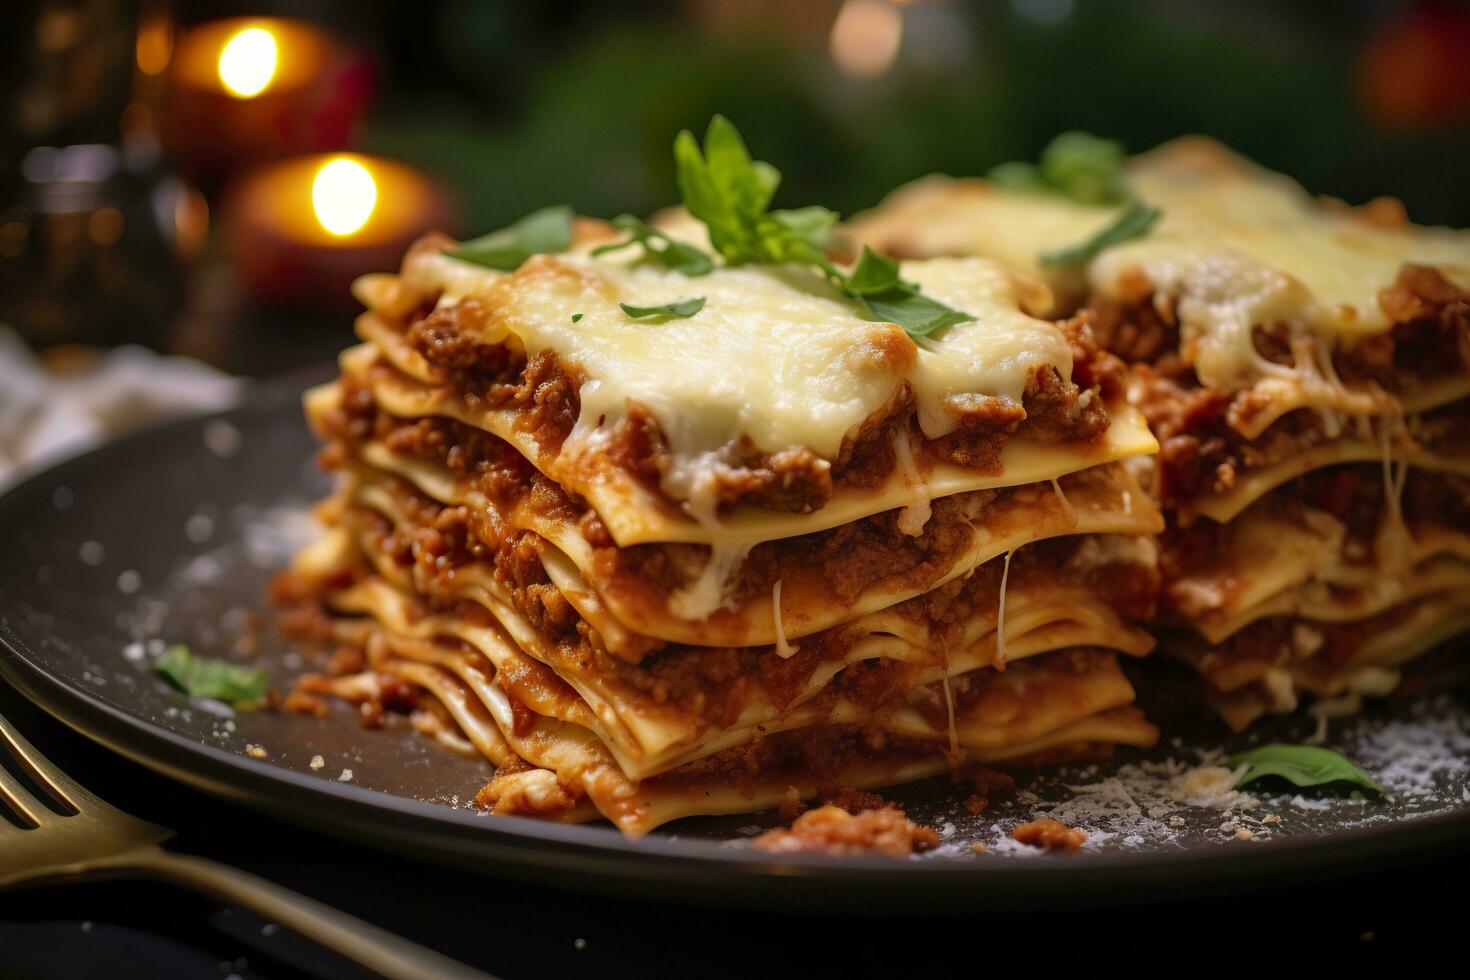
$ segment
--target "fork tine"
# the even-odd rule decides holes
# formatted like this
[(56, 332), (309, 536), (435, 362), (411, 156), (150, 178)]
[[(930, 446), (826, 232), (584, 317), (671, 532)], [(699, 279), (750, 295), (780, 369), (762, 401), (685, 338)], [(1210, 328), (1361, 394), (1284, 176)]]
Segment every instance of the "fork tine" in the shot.
[[(24, 738), (4, 716), (0, 713), (0, 749), (6, 749), (39, 788), (50, 795), (57, 804), (74, 813), (81, 811), (79, 800), (90, 795), (48, 760)], [(19, 786), (19, 780), (11, 779)]]
[[(41, 826), (41, 819), (37, 811), (46, 812), (43, 807), (37, 804), (20, 781), (9, 772), (4, 766), (0, 766), (0, 805), (12, 811), (29, 830)], [(0, 817), (0, 832), (10, 829), (10, 825)]]

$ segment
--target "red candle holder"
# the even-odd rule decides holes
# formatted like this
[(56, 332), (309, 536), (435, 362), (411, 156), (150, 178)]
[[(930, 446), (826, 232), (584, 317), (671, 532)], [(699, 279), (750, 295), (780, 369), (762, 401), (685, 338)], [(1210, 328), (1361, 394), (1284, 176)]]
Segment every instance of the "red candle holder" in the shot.
[(457, 231), (449, 198), (434, 180), (402, 163), (358, 154), (317, 154), (270, 163), (239, 176), (227, 190), (222, 207), (222, 231), (234, 273), (250, 301), (291, 307), (339, 310), (354, 306), (349, 285), (360, 274), (396, 269), (407, 246), (429, 230)]
[(159, 122), (160, 140), (180, 171), (201, 181), (213, 181), (244, 165), (273, 157), (346, 147), (375, 90), (375, 74), (370, 60), (361, 50), (316, 25), (283, 18), (233, 18), (203, 23), (182, 31), (173, 46), (165, 83)]

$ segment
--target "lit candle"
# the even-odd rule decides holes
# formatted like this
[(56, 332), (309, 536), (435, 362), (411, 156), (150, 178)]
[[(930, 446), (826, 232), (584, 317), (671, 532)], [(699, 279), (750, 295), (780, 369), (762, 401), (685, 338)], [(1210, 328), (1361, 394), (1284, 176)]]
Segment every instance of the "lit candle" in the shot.
[(345, 153), (304, 156), (269, 164), (241, 176), (226, 192), (221, 223), (232, 266), (249, 300), (301, 307), (343, 308), (351, 305), (350, 284), (359, 274), (396, 268), (406, 247), (416, 238), (431, 230), (455, 231), (447, 196), (426, 176), (403, 164), (380, 158)]
[[(182, 32), (171, 50), (159, 129), (165, 149), (188, 175), (206, 179), (220, 176), (243, 164), (292, 153), (345, 147), (374, 89), (372, 65), (361, 52), (314, 25), (282, 18), (235, 18), (204, 23)], [(157, 60), (152, 46), (138, 53)]]

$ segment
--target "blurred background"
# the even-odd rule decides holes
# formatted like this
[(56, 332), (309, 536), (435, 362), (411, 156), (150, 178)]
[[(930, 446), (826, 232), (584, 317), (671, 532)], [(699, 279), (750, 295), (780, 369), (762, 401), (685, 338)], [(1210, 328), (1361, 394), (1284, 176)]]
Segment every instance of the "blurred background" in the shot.
[(1136, 151), (1185, 132), (1208, 132), (1318, 192), (1360, 202), (1383, 193), (1401, 198), (1415, 221), (1470, 226), (1470, 4), (1432, 0), (1198, 0), (674, 0), (633, 4), (606, 0), (303, 0), (297, 3), (57, 0), (6, 4), (0, 39), (0, 384), (23, 358), (31, 371), (66, 373), (123, 343), (189, 355), (233, 374), (268, 375), (327, 360), (351, 339), (351, 276), (394, 266), (408, 240), (435, 226), (464, 236), (494, 229), (542, 204), (566, 202), (591, 215), (650, 211), (674, 200), (670, 147), (675, 133), (722, 111), (739, 125), (755, 153), (785, 173), (778, 205), (824, 204), (848, 213), (873, 204), (898, 183), (932, 171), (974, 175), (1005, 159), (1032, 159), (1055, 132), (1073, 127), (1120, 139)]

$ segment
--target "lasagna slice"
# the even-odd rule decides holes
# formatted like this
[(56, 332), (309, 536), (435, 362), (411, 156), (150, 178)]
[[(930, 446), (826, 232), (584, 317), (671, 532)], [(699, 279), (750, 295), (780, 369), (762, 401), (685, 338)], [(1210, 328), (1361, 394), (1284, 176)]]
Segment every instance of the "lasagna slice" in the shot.
[(1150, 486), (1171, 519), (1163, 549), (1166, 644), (1201, 669), (1231, 724), (1242, 726), (1263, 712), (1293, 709), (1301, 692), (1327, 697), (1385, 693), (1396, 685), (1400, 664), (1466, 627), (1466, 538), (1470, 524), (1470, 232), (1411, 226), (1395, 202), (1380, 200), (1359, 209), (1313, 198), (1290, 179), (1253, 165), (1213, 142), (1190, 137), (1129, 160), (1124, 175), (1133, 196), (1162, 213), (1148, 233), (1097, 248), (1082, 261), (1062, 266), (1045, 258), (1108, 229), (1128, 205), (1084, 205), (1057, 195), (1016, 192), (983, 181), (929, 178), (902, 189), (852, 226), (857, 238), (908, 256), (985, 255), (1049, 285), (1032, 311), (1057, 318), (1084, 308), (1099, 345), (1130, 363), (1129, 399), (1146, 416), (1161, 445)]
[[(375, 722), (395, 708), (448, 747), (485, 756), (496, 771), (477, 799), (492, 810), (566, 820), (608, 819), (630, 836), (687, 815), (753, 811), (846, 786), (878, 788), (973, 764), (1076, 757), (1154, 741), (1116, 656), (1147, 654), (1154, 641), (1140, 626), (1157, 606), (1159, 512), (1124, 462), (1157, 450), (1140, 412), (1126, 404), (1120, 363), (1094, 346), (1087, 324), (1040, 321), (1020, 311), (1021, 280), (975, 257), (904, 264), (903, 277), (973, 318), (916, 341), (894, 324), (866, 319), (823, 278), (792, 266), (717, 267), (693, 277), (623, 255), (592, 254), (608, 229), (584, 221), (571, 251), (534, 256), (509, 273), (478, 267), (447, 256), (448, 240), (426, 239), (411, 250), (398, 274), (359, 281), (361, 345), (343, 353), (340, 378), (308, 393), (305, 407), (339, 487), (317, 510), (327, 531), (276, 585), (293, 633), (335, 650), (329, 670), (302, 679), (300, 695), (350, 698)], [(693, 316), (635, 317), (624, 308), (659, 307), (695, 296), (706, 301)]]

